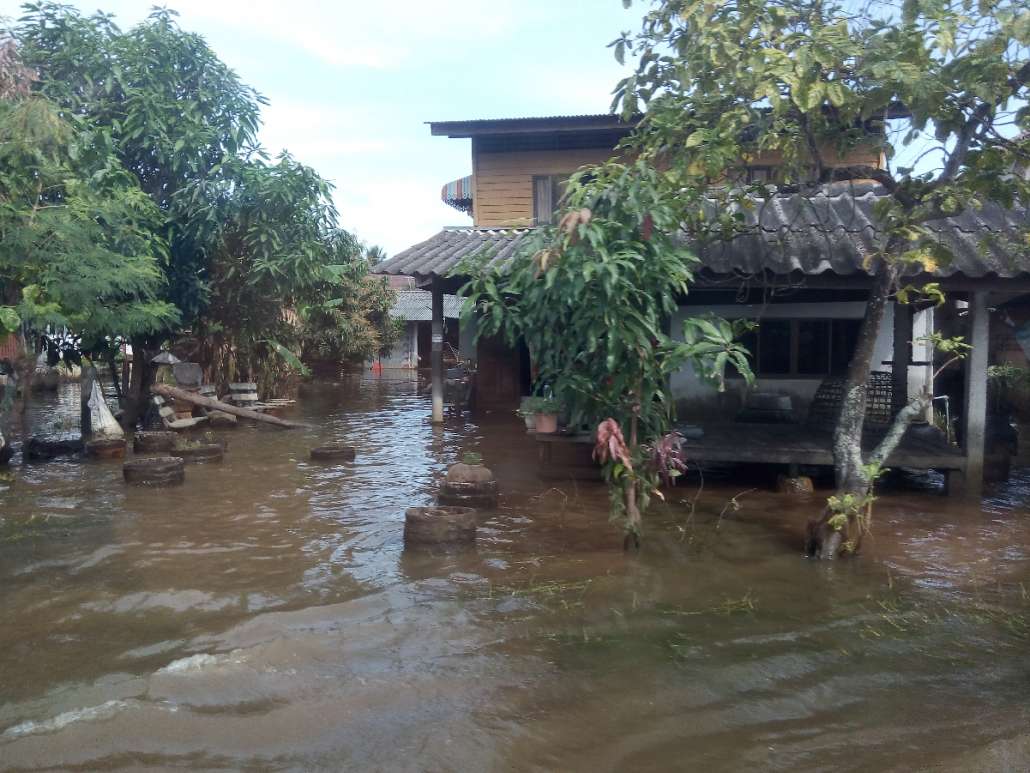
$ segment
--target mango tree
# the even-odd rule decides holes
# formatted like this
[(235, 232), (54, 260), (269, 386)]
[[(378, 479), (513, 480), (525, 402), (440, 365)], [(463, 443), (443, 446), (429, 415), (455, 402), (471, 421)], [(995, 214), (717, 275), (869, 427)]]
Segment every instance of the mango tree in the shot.
[(659, 172), (645, 162), (612, 162), (580, 171), (570, 179), (559, 225), (538, 230), (509, 266), (485, 271), (478, 259), (458, 270), (474, 277), (461, 293), (471, 298), (463, 313), (477, 316), (478, 335), (504, 335), (511, 344), (524, 339), (536, 370), (536, 390), (549, 389), (568, 412), (570, 424), (597, 428), (597, 456), (605, 465), (605, 474), (611, 489), (612, 515), (626, 526), (628, 539), (639, 539), (643, 512), (663, 481), (669, 482), (686, 469), (678, 436), (670, 433), (674, 412), (668, 377), (689, 363), (721, 387), (725, 368), (733, 368), (751, 378), (746, 352), (734, 339), (743, 331), (741, 324), (712, 319), (690, 319), (683, 323), (679, 339), (669, 334), (673, 317), (690, 287), (697, 260), (676, 238), (680, 216)]
[[(937, 286), (908, 287), (906, 273), (931, 272), (952, 257), (930, 229), (935, 221), (992, 203), (1007, 207), (1029, 201), (1027, 180), (1013, 171), (1030, 160), (1030, 56), (1030, 10), (1022, 0), (906, 0), (901, 3), (839, 3), (820, 0), (663, 0), (650, 4), (638, 34), (625, 34), (612, 44), (616, 58), (636, 57), (636, 71), (618, 85), (614, 107), (626, 114), (647, 111), (629, 150), (660, 170), (682, 204), (676, 212), (691, 240), (730, 238), (741, 233), (741, 222), (732, 213), (772, 194), (812, 197), (825, 194), (827, 184), (874, 180), (883, 194), (874, 211), (879, 240), (867, 263), (874, 278), (856, 349), (846, 376), (844, 405), (834, 435), (833, 449), (838, 491), (810, 530), (809, 553), (826, 558), (857, 550), (868, 527), (873, 481), (913, 418), (926, 410), (928, 395), (921, 395), (898, 414), (895, 426), (872, 453), (864, 456), (861, 445), (872, 351), (889, 303), (925, 296), (941, 300)], [(745, 179), (747, 165), (762, 157), (783, 160), (774, 179), (752, 184), (726, 184)], [(872, 147), (887, 164), (849, 164), (849, 152)], [(950, 341), (951, 354), (961, 354), (959, 344)], [(1016, 241), (1014, 251), (1028, 248)]]
[[(123, 32), (106, 13), (84, 16), (69, 6), (51, 2), (24, 4), (24, 14), (11, 31), (26, 62), (39, 75), (32, 87), (88, 127), (97, 144), (109, 146), (161, 214), (153, 232), (167, 243), (166, 281), (160, 298), (178, 307), (183, 328), (212, 336), (208, 350), (233, 353), (231, 359), (208, 362), (219, 380), (236, 371), (271, 381), (282, 365), (299, 366), (287, 337), (297, 332), (291, 321), (298, 307), (314, 302), (331, 276), (338, 230), (328, 182), (286, 154), (270, 162), (257, 140), (261, 106), (266, 100), (223, 63), (202, 37), (179, 28), (174, 10), (156, 9), (141, 24)], [(130, 419), (141, 410), (151, 376), (147, 353), (180, 331), (171, 326), (133, 339), (134, 348), (139, 352), (127, 408)]]

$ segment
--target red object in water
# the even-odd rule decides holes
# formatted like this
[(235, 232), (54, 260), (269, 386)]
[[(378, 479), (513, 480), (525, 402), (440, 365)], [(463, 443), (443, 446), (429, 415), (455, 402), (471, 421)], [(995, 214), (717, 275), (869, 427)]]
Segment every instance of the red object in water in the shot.
[(383, 368), (381, 362), (377, 360), (377, 361), (372, 364), (371, 369), (372, 373), (381, 374)]

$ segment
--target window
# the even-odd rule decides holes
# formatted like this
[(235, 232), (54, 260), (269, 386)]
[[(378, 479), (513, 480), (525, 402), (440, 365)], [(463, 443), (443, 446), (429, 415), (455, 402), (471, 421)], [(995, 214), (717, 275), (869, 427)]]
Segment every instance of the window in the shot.
[(775, 181), (775, 169), (771, 166), (748, 166), (745, 171), (746, 183), (771, 183)]
[[(828, 375), (840, 375), (845, 372), (856, 345), (860, 319), (767, 319), (760, 322), (759, 327), (744, 336), (740, 342), (752, 353), (752, 364), (758, 377), (822, 378)], [(737, 375), (732, 368), (727, 371), (728, 378)]]
[(554, 215), (557, 210), (569, 175), (540, 175), (533, 177), (533, 215), (534, 225), (546, 225), (554, 222)]

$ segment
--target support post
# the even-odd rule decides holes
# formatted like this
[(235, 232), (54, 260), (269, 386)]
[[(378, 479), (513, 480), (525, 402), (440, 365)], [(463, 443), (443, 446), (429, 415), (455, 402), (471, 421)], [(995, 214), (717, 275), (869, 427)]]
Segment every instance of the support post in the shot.
[(911, 361), (913, 332), (913, 309), (909, 306), (895, 302), (893, 309), (893, 344), (892, 367), (892, 400), (894, 413), (898, 412), (908, 404), (908, 378)]
[(963, 434), (966, 457), (965, 481), (967, 493), (977, 497), (982, 495), (985, 446), (987, 402), (987, 378), (989, 335), (989, 319), (987, 291), (975, 291), (970, 293), (968, 315), (968, 342), (972, 347), (965, 363), (965, 394), (963, 424), (964, 430)]
[(80, 366), (80, 432), (83, 439), (89, 439), (93, 433), (91, 412), (89, 402), (96, 377), (96, 370), (90, 361), (83, 357)]
[(432, 423), (437, 424), (443, 423), (443, 392), (444, 386), (443, 355), (444, 321), (443, 292), (438, 279), (434, 280), (431, 287), (432, 301), (431, 358), (432, 402)]

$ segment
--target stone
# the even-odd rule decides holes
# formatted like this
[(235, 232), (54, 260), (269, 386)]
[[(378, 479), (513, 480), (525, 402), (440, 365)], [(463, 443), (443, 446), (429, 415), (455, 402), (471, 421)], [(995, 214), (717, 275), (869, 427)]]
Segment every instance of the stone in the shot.
[(468, 507), (444, 506), (442, 507), (418, 507), (407, 509), (405, 516), (404, 539), (406, 546), (418, 546), (440, 544), (451, 544), (474, 543), (477, 526), (476, 510)]
[(777, 492), (786, 494), (797, 495), (808, 495), (814, 493), (814, 485), (812, 479), (806, 476), (799, 476), (793, 477), (780, 474), (777, 478), (776, 488)]
[(462, 463), (458, 463), (451, 466), (448, 470), (445, 480), (449, 483), (474, 483), (485, 482), (494, 480), (494, 476), (491, 470), (482, 465), (477, 464), (473, 465)]
[(482, 465), (473, 465), (458, 463), (450, 467), (438, 494), (438, 504), (446, 506), (457, 506), (484, 509), (496, 508), (498, 500), (498, 485), (491, 470)]

